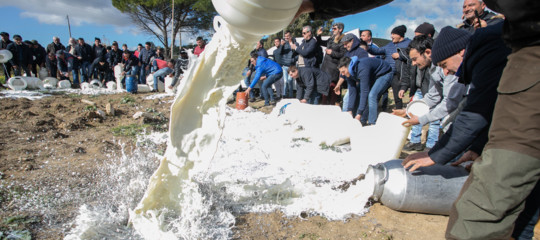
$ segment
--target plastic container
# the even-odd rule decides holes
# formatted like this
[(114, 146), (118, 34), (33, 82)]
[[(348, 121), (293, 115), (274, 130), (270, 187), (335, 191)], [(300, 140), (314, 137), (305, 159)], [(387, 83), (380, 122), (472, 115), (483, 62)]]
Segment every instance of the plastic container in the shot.
[(137, 92), (142, 93), (144, 93), (151, 92), (151, 88), (146, 84), (138, 84), (137, 89), (138, 87)]
[[(239, 42), (251, 44), (259, 40), (262, 36), (271, 34), (283, 30), (292, 20), (299, 8), (303, 0), (275, 0), (271, 1), (265, 0), (211, 0), (216, 10), (229, 26), (228, 27), (233, 38)], [(213, 27), (217, 30), (217, 25)], [(218, 24), (214, 21), (214, 25)]]
[(103, 87), (102, 83), (98, 80), (96, 79), (94, 79), (90, 81), (90, 83), (91, 87), (96, 88), (101, 88)]
[(106, 83), (107, 89), (111, 91), (117, 90), (117, 86), (116, 82), (112, 81), (110, 81)]
[(35, 77), (21, 77), (24, 78), (27, 84), (27, 85), (26, 89), (31, 90), (43, 90), (44, 88), (43, 82), (39, 78)]
[(11, 52), (9, 50), (3, 49), (5, 50), (0, 50), (0, 63), (5, 63), (9, 61), (13, 56)]
[(248, 97), (246, 93), (244, 92), (239, 91), (236, 95), (236, 109), (240, 110), (244, 110), (248, 105)]
[(132, 75), (127, 75), (125, 79), (126, 86), (126, 90), (130, 93), (137, 93), (138, 89), (137, 79)]
[(414, 115), (419, 117), (429, 113), (429, 106), (422, 100), (414, 100), (408, 104), (406, 110), (406, 112), (407, 116), (411, 117), (411, 113)]
[(58, 88), (61, 89), (67, 89), (71, 88), (71, 82), (68, 80), (62, 80), (58, 82)]
[(8, 80), (8, 87), (14, 90), (18, 91), (26, 89), (27, 85), (27, 84), (26, 80), (22, 77), (18, 76), (14, 77), (13, 77)]
[(58, 80), (57, 78), (51, 77), (46, 77), (43, 81), (44, 86), (46, 84), (50, 84), (50, 85), (55, 87), (57, 86), (59, 81)]
[(428, 167), (424, 167), (412, 173), (406, 170), (402, 165), (402, 160), (392, 160), (369, 166), (366, 174), (366, 178), (374, 178), (375, 182), (374, 191), (372, 197), (375, 201), (379, 201), (386, 206), (392, 209), (400, 211), (426, 213), (432, 214), (449, 215), (453, 203), (457, 198), (461, 189), (469, 174), (463, 167), (456, 167), (448, 165), (435, 165)]
[(48, 76), (49, 78), (48, 72), (46, 68), (40, 68), (39, 73), (39, 77), (41, 80), (45, 80)]

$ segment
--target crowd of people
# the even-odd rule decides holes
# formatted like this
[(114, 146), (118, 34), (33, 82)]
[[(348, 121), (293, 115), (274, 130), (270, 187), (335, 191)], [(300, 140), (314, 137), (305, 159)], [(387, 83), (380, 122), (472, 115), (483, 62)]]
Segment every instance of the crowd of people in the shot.
[[(442, 28), (437, 36), (433, 25), (426, 22), (416, 27), (413, 40), (404, 37), (407, 29), (403, 24), (392, 29), (390, 44), (380, 47), (371, 42), (371, 30), (362, 30), (359, 38), (352, 34), (343, 35), (344, 23), (333, 23), (331, 37), (324, 42), (321, 38), (321, 30), (314, 31), (310, 25), (302, 28), (302, 41), (298, 44), (288, 31), (283, 38), (273, 39), (275, 49), (271, 60), (260, 42), (252, 53), (245, 80), (248, 95), (256, 95), (253, 89), (259, 82), (265, 105), (273, 105), (278, 98), (291, 98), (296, 84), (296, 98), (304, 103), (339, 105), (364, 125), (376, 124), (380, 100), (391, 88), (396, 106), (392, 114), (409, 117), (402, 125), (412, 125), (411, 138), (403, 150), (420, 151), (408, 156), (402, 163), (410, 171), (436, 164), (448, 164), (457, 165), (476, 160), (473, 170), (452, 210), (446, 236), (451, 239), (531, 239), (540, 214), (540, 195), (538, 181), (540, 177), (539, 110), (531, 105), (538, 96), (538, 47), (540, 31), (532, 30), (540, 18), (535, 13), (540, 6), (530, 1), (508, 3), (503, 0), (492, 0), (492, 6), (508, 16), (488, 11), (483, 0), (463, 0), (463, 22), (454, 27), (450, 26)], [(330, 2), (320, 1), (304, 1), (300, 12), (308, 12), (314, 18), (328, 19), (375, 7), (347, 1)], [(408, 90), (411, 99), (420, 100), (429, 107), (429, 112), (421, 117), (405, 111), (402, 99)], [(429, 125), (426, 145), (421, 144), (422, 126)], [(346, 82), (347, 93), (339, 99)], [(272, 93), (272, 83), (276, 89), (275, 98)], [(516, 168), (514, 159), (522, 165)], [(383, 98), (381, 109), (386, 108)], [(514, 85), (512, 78), (520, 80)]]
[[(186, 49), (180, 49), (179, 59), (172, 59), (163, 52), (163, 48), (159, 47), (154, 48), (152, 42), (146, 42), (144, 46), (139, 43), (135, 51), (129, 50), (127, 44), (122, 44), (121, 50), (118, 42), (114, 41), (110, 46), (103, 44), (99, 38), (95, 37), (92, 47), (82, 38), (70, 38), (67, 47), (62, 44), (59, 37), (53, 37), (53, 41), (44, 48), (37, 40), (23, 40), (20, 35), (13, 35), (12, 42), (9, 33), (1, 32), (0, 50), (6, 49), (10, 51), (13, 57), (2, 68), (6, 81), (12, 76), (38, 76), (38, 69), (47, 69), (47, 76), (56, 78), (60, 80), (70, 80), (73, 88), (80, 88), (80, 83), (98, 79), (104, 87), (108, 81), (114, 81), (114, 70), (117, 65), (121, 65), (121, 76), (131, 75), (136, 78), (138, 84), (146, 84), (146, 80), (149, 74), (153, 74), (153, 91), (158, 91), (158, 81), (164, 82), (164, 77), (168, 75), (173, 77), (172, 83), (167, 87), (171, 89), (176, 85), (189, 64), (189, 55)], [(199, 56), (205, 48), (206, 43), (202, 37), (197, 37), (197, 45), (192, 51), (193, 55)], [(125, 84), (125, 76), (121, 83)]]

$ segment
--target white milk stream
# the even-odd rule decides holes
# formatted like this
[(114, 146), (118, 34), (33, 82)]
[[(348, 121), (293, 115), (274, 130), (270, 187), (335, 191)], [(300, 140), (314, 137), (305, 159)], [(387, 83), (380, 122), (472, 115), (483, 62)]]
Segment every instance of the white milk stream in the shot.
[[(138, 205), (129, 207), (129, 224), (138, 234), (123, 230), (124, 238), (137, 239), (139, 235), (145, 239), (231, 239), (236, 215), (249, 212), (268, 212), (279, 210), (288, 216), (299, 216), (303, 213), (321, 215), (333, 220), (344, 219), (354, 214), (361, 215), (366, 212), (365, 204), (373, 192), (374, 184), (371, 177), (352, 185), (346, 191), (337, 187), (366, 172), (367, 165), (377, 163), (369, 160), (378, 153), (364, 154), (350, 150), (355, 144), (344, 146), (326, 146), (357, 134), (365, 133), (382, 135), (392, 138), (389, 134), (381, 132), (383, 127), (363, 129), (351, 118), (328, 106), (322, 107), (329, 112), (335, 111), (340, 114), (322, 114), (320, 118), (310, 117), (308, 122), (295, 112), (302, 108), (294, 104), (280, 117), (279, 111), (284, 102), (280, 102), (271, 114), (254, 111), (250, 108), (240, 111), (226, 107), (226, 101), (241, 78), (241, 72), (253, 46), (239, 44), (231, 38), (227, 26), (222, 24), (193, 67), (185, 74), (177, 96), (172, 106), (168, 146), (158, 168), (151, 177), (144, 195)], [(114, 224), (107, 223), (104, 229), (97, 228), (107, 217), (118, 225), (125, 225), (125, 216), (120, 213), (102, 212), (83, 207), (76, 221), (77, 226), (66, 239), (84, 239), (90, 231), (92, 238), (109, 238)], [(342, 128), (339, 132), (346, 132), (345, 136), (335, 136), (330, 140), (319, 137), (330, 132), (318, 126), (328, 126), (333, 120), (348, 128)], [(401, 147), (407, 129), (392, 128), (396, 146), (387, 146), (385, 142), (378, 142), (377, 149)], [(381, 118), (389, 119), (398, 124), (404, 120), (385, 115)], [(126, 188), (123, 197), (133, 190), (136, 196), (141, 189)], [(388, 150), (385, 159), (394, 157), (396, 150)]]

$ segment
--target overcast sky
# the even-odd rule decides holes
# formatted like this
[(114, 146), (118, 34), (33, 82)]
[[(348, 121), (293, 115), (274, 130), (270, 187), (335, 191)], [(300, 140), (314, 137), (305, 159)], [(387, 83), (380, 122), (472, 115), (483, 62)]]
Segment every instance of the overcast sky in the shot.
[[(111, 0), (0, 0), (0, 20), (2, 24), (0, 31), (5, 31), (11, 34), (20, 34), (26, 40), (36, 39), (43, 44), (47, 44), (52, 41), (52, 37), (56, 35), (60, 37), (63, 43), (67, 43), (69, 36), (66, 17), (69, 13), (72, 36), (85, 38), (89, 42), (93, 42), (94, 37), (100, 37), (104, 42), (109, 43), (116, 40), (122, 43), (127, 43), (130, 48), (134, 47), (137, 43), (143, 43), (147, 41), (153, 41), (158, 45), (162, 45), (152, 36), (143, 34), (132, 24), (127, 16), (112, 6)], [(460, 23), (462, 0), (397, 0), (387, 5), (362, 13), (337, 19), (335, 21), (344, 23), (347, 31), (357, 28), (363, 29), (367, 28), (372, 29), (375, 37), (388, 38), (391, 30), (395, 26), (403, 24), (408, 27), (407, 36), (412, 38), (415, 27), (426, 21), (434, 24), (437, 31), (448, 25), (454, 26)], [(183, 36), (183, 45), (194, 41), (193, 36)]]

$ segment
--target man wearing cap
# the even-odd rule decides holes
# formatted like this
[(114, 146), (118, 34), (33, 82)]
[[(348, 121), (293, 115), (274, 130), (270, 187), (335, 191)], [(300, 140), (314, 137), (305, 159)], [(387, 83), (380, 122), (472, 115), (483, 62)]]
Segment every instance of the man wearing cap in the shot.
[[(1, 38), (0, 45), (0, 50), (8, 49), (7, 48), (7, 46), (12, 42), (9, 38), (9, 34), (6, 32), (1, 32), (0, 34)], [(11, 77), (11, 73), (12, 67), (11, 63), (9, 61), (5, 63), (3, 63), (3, 68), (2, 70), (4, 74), (6, 81)]]
[(394, 74), (392, 82), (392, 88), (394, 96), (395, 106), (396, 109), (400, 109), (403, 108), (403, 104), (401, 100), (398, 95), (401, 82), (404, 81), (409, 82), (409, 75), (410, 69), (408, 65), (402, 61), (394, 54), (395, 58), (393, 58), (392, 54), (397, 53), (397, 49), (405, 49), (409, 44), (411, 40), (404, 37), (407, 30), (406, 26), (401, 25), (394, 28), (391, 32), (391, 40), (393, 41), (382, 47), (377, 49), (372, 47), (368, 49), (368, 52), (374, 55), (380, 55), (384, 56), (385, 61), (389, 63), (393, 70)]
[[(317, 42), (321, 45), (325, 45), (326, 49), (325, 53), (321, 67), (321, 70), (324, 71), (330, 75), (331, 82), (330, 85), (330, 89), (334, 89), (338, 81), (339, 77), (339, 71), (337, 68), (339, 61), (345, 54), (346, 50), (340, 40), (344, 37), (343, 33), (344, 27), (343, 23), (337, 22), (332, 27), (332, 36), (327, 40), (322, 40), (321, 36), (323, 31), (321, 27), (317, 32)], [(335, 105), (336, 103), (339, 107), (340, 98), (334, 91), (330, 91), (330, 92), (326, 94), (328, 96), (323, 95), (322, 104)]]
[[(344, 56), (351, 58), (355, 56), (359, 58), (364, 58), (369, 56), (365, 49), (361, 47), (363, 41), (357, 38), (355, 34), (349, 33), (344, 36), (341, 40), (343, 45), (346, 50)], [(346, 78), (340, 74), (339, 79), (335, 87), (331, 89), (336, 95), (340, 95), (343, 84)], [(349, 92), (348, 90), (343, 98), (342, 110), (347, 112), (349, 101)], [(367, 122), (367, 117), (366, 120)]]
[(31, 50), (27, 45), (23, 43), (21, 35), (14, 35), (13, 38), (14, 41), (7, 46), (7, 49), (12, 52), (13, 58), (9, 61), (13, 67), (15, 76), (21, 76), (23, 69), (27, 76), (31, 76), (30, 68), (33, 60), (33, 56)]
[(58, 50), (66, 50), (66, 47), (60, 42), (60, 38), (56, 36), (53, 37), (53, 42), (47, 45), (47, 53), (51, 53), (56, 54)]
[(93, 62), (94, 58), (94, 53), (91, 46), (86, 43), (85, 42), (83, 38), (79, 38), (78, 40), (78, 44), (75, 48), (75, 55), (79, 61), (81, 73), (81, 78), (82, 82), (89, 82), (90, 80), (91, 68), (91, 63)]
[(463, 7), (463, 14), (462, 16), (463, 22), (457, 26), (460, 29), (462, 29), (472, 33), (478, 28), (485, 27), (489, 25), (493, 25), (503, 21), (502, 16), (489, 11), (486, 9), (486, 5), (483, 0), (464, 0)]

